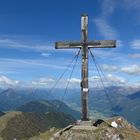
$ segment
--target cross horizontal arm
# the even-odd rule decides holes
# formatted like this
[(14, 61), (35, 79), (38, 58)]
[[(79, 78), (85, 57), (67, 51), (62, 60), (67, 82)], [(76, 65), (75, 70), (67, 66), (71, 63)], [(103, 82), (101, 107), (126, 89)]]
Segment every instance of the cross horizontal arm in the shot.
[(116, 46), (116, 40), (94, 40), (96, 41), (91, 41), (87, 42), (88, 47), (91, 48), (115, 48)]
[(80, 42), (55, 42), (55, 48), (58, 49), (63, 49), (76, 48), (81, 48), (82, 47), (82, 43)]

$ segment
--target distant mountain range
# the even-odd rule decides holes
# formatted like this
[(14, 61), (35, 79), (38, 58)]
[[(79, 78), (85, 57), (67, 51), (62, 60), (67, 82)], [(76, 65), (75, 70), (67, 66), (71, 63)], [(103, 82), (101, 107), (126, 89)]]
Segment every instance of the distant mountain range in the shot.
[(58, 128), (62, 128), (66, 126), (75, 122), (75, 119), (69, 115), (63, 114), (64, 113), (49, 112), (45, 114), (32, 113), (18, 112), (10, 112), (4, 115), (5, 116), (0, 117), (0, 139), (3, 140), (13, 140), (15, 139), (20, 140), (29, 138), (36, 135), (39, 135), (39, 133), (44, 132), (48, 130), (53, 127)]
[(138, 91), (132, 94), (127, 96), (128, 98), (132, 100), (137, 99), (139, 99), (140, 97), (140, 91)]
[(45, 89), (18, 89), (9, 88), (4, 90), (1, 89), (0, 92), (0, 110), (6, 111), (15, 109), (16, 108), (19, 106), (20, 106), (31, 101), (35, 100), (48, 99), (46, 100), (54, 99), (53, 95), (48, 93)]
[[(42, 112), (49, 110), (57, 111), (59, 105), (57, 104), (60, 104), (58, 100), (59, 100), (65, 103), (65, 105), (63, 104), (62, 103), (61, 110), (58, 110), (68, 114), (74, 114), (74, 116), (72, 117), (78, 118), (80, 113), (74, 111), (74, 110), (79, 111), (81, 111), (81, 95), (80, 90), (76, 89), (72, 89), (68, 90), (68, 92), (65, 96), (63, 100), (62, 99), (62, 98), (64, 94), (64, 89), (57, 89), (51, 93), (50, 94), (49, 90), (43, 89), (14, 89), (10, 88), (6, 90), (0, 90), (0, 111), (19, 110), (27, 112), (33, 111), (39, 113), (39, 111)], [(134, 123), (139, 129), (140, 127), (140, 119), (139, 121), (140, 115), (140, 91), (138, 88), (124, 87), (107, 87), (106, 90), (107, 96), (104, 91), (105, 90), (99, 89), (90, 89), (89, 98), (89, 105), (90, 113), (93, 117), (98, 116), (95, 114), (99, 114), (98, 117), (99, 118), (103, 116), (107, 117), (110, 116), (115, 115), (119, 115), (123, 116), (127, 119), (132, 123)], [(48, 100), (53, 100), (53, 101), (57, 100), (55, 105), (48, 102)], [(47, 100), (47, 103), (45, 103), (44, 100)], [(45, 104), (47, 104), (51, 107), (49, 107)], [(38, 109), (40, 105), (41, 109)], [(66, 108), (68, 107), (72, 108), (70, 109)], [(66, 110), (70, 110), (67, 113)], [(113, 104), (110, 104), (110, 100), (111, 102)]]
[[(64, 94), (64, 89), (57, 89), (52, 92), (46, 89), (38, 89), (32, 88), (18, 89), (8, 88), (6, 89), (0, 89), (0, 110), (5, 111), (12, 110), (18, 107), (31, 101), (40, 100), (53, 100), (57, 99), (58, 100), (62, 100), (62, 98)], [(76, 105), (80, 106), (81, 104), (81, 94), (79, 89), (70, 89), (66, 95), (65, 94), (64, 102), (73, 102), (74, 100), (74, 105), (76, 102)], [(134, 92), (139, 89), (131, 88), (113, 87), (106, 88), (108, 89), (106, 90), (109, 91), (109, 94), (115, 93), (121, 95), (128, 95), (134, 93)], [(105, 95), (103, 90), (101, 89), (91, 89), (89, 95), (99, 97), (99, 98)], [(94, 98), (91, 98), (91, 102), (95, 101), (94, 100)], [(97, 95), (99, 96), (96, 96)]]

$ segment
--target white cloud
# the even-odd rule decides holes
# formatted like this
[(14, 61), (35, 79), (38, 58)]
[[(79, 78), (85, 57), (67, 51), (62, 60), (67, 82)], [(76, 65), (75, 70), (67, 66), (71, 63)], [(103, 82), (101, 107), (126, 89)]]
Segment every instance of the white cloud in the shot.
[(140, 53), (134, 53), (136, 54), (132, 54), (128, 55), (132, 58), (136, 58), (134, 59), (140, 58)]
[(101, 9), (102, 7), (102, 15), (103, 17), (107, 17), (112, 15), (115, 9), (116, 5), (116, 1), (114, 0), (100, 0), (100, 2), (102, 5)]
[(71, 82), (70, 83), (78, 84), (77, 83), (79, 84), (81, 81), (81, 79), (76, 78), (72, 78), (67, 80)]
[[(108, 75), (104, 77), (102, 75), (102, 80), (105, 86), (111, 86), (112, 84), (119, 85), (125, 84), (126, 81), (125, 78), (117, 76), (110, 74), (108, 74)], [(90, 77), (89, 80), (91, 83), (96, 83), (94, 84), (99, 83), (100, 83), (101, 86), (101, 78), (98, 76), (92, 76), (94, 77)]]
[(50, 57), (51, 55), (51, 53), (41, 53), (42, 56), (46, 57)]
[(48, 50), (52, 50), (55, 48), (47, 44), (42, 44), (44, 45), (40, 44), (34, 44), (36, 45), (32, 44), (27, 44), (20, 42), (22, 41), (17, 41), (10, 39), (4, 38), (0, 38), (0, 47), (12, 48), (11, 49), (13, 48), (18, 49), (25, 49), (35, 51), (40, 52)]
[(52, 82), (56, 81), (52, 78), (46, 78), (42, 77), (41, 79), (40, 77), (40, 82), (43, 83)]
[(12, 86), (20, 84), (19, 83), (19, 81), (10, 79), (8, 77), (1, 75), (0, 78), (0, 84), (3, 86)]
[(69, 81), (68, 89), (69, 88), (80, 88), (81, 79), (73, 77), (73, 78), (65, 80), (65, 79), (62, 80), (60, 85), (61, 89), (63, 86), (65, 88), (67, 85)]
[(35, 68), (39, 68), (43, 67), (54, 69), (62, 69), (62, 70), (66, 68), (67, 67), (59, 64), (55, 64), (57, 63), (55, 62), (46, 63), (46, 60), (42, 60), (26, 59), (14, 59), (4, 58), (0, 58), (0, 63), (2, 67), (1, 66), (0, 70), (4, 68), (5, 66), (6, 70), (8, 67), (8, 70), (13, 68), (13, 65), (17, 72), (17, 69), (22, 69), (20, 68), (28, 69), (33, 68), (31, 69)]
[(66, 88), (66, 87), (69, 81), (68, 89), (69, 88), (79, 88), (80, 86), (80, 84), (81, 80), (77, 78), (65, 79), (61, 79), (57, 84), (58, 85), (55, 85), (56, 83), (56, 79), (50, 78), (42, 77), (37, 80), (33, 81), (32, 80), (32, 85), (38, 87), (45, 87), (50, 88), (54, 87), (54, 84), (55, 86), (55, 88)]
[[(104, 64), (103, 66), (102, 64), (102, 68), (104, 71), (111, 72), (117, 72), (115, 71), (120, 72), (121, 72), (131, 75), (140, 75), (140, 66), (136, 64), (135, 65), (131, 65), (122, 67), (119, 67), (114, 65), (110, 65)], [(136, 58), (140, 58), (140, 55), (138, 54), (136, 54), (130, 57)]]
[(103, 66), (102, 64), (102, 69), (108, 72), (113, 72), (118, 71), (118, 67), (114, 65), (110, 65), (104, 64)]
[(49, 86), (55, 82), (56, 81), (52, 78), (41, 77), (39, 80), (33, 81), (32, 80), (32, 85), (39, 86)]
[(116, 39), (118, 35), (118, 34), (115, 28), (110, 25), (112, 24), (110, 24), (108, 19), (114, 12), (116, 5), (116, 1), (114, 0), (99, 0), (102, 5), (101, 6), (101, 13), (99, 17), (94, 20), (95, 23), (101, 35), (106, 39)]
[(122, 47), (124, 45), (122, 40), (117, 40), (117, 47)]
[[(112, 85), (112, 83), (117, 86), (120, 85), (125, 84), (126, 82), (125, 78), (109, 74), (110, 75), (108, 75), (104, 77), (102, 77), (102, 79), (104, 83), (105, 86), (107, 87)], [(101, 78), (99, 76), (95, 75), (96, 76), (89, 77), (89, 88), (92, 88), (97, 86), (98, 85), (100, 89), (102, 87)], [(70, 81), (68, 88), (80, 88), (81, 79), (77, 78), (71, 78)], [(68, 78), (66, 83), (66, 80), (63, 80), (59, 82), (62, 83), (57, 86), (62, 88), (63, 87), (65, 88), (69, 80)]]
[(102, 36), (106, 39), (116, 39), (117, 38), (117, 34), (118, 34), (116, 30), (114, 29), (116, 28), (114, 28), (110, 25), (106, 19), (102, 18), (97, 18), (94, 20), (97, 27)]
[(129, 66), (121, 68), (121, 71), (131, 75), (140, 75), (140, 66), (136, 65), (133, 65)]
[(90, 81), (97, 80), (101, 77), (98, 76), (93, 76), (89, 78)]
[(138, 40), (134, 40), (131, 42), (130, 43), (131, 47), (134, 49), (140, 49), (140, 39)]
[(111, 82), (115, 82), (119, 84), (125, 84), (126, 80), (122, 77), (116, 76), (109, 74), (107, 77), (107, 79)]

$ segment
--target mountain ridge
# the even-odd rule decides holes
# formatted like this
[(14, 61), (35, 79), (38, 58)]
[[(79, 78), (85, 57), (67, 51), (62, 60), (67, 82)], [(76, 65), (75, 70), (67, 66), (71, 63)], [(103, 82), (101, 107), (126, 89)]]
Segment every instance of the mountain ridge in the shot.
[(0, 117), (4, 115), (5, 115), (5, 113), (1, 111), (0, 112)]
[(63, 113), (59, 113), (49, 112), (46, 114), (39, 114), (31, 112), (19, 112), (13, 111), (15, 112), (9, 112), (0, 118), (0, 138), (3, 140), (9, 140), (14, 139), (21, 140), (24, 138), (29, 138), (36, 135), (39, 135), (40, 132), (44, 132), (48, 130), (53, 127), (60, 128), (62, 128), (70, 124), (75, 122), (75, 119), (69, 115), (67, 115)]
[(79, 119), (81, 115), (79, 114), (81, 113), (72, 109), (62, 102), (57, 100), (48, 100), (50, 101), (44, 100), (35, 100), (37, 101), (32, 101), (25, 104), (21, 106), (16, 109), (17, 111), (28, 112), (44, 113), (49, 112), (60, 112), (71, 115), (72, 116), (77, 119)]

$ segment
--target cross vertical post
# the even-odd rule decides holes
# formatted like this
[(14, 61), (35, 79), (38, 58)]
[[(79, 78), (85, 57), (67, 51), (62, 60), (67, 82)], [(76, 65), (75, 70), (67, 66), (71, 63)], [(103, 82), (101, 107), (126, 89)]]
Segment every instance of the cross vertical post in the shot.
[(88, 16), (84, 14), (83, 16), (82, 14), (81, 21), (82, 39), (82, 44), (83, 44), (81, 48), (82, 56), (82, 68), (81, 73), (82, 71), (81, 75), (82, 79), (81, 84), (81, 95), (82, 111), (82, 120), (87, 121), (85, 120), (89, 120), (88, 115), (88, 96), (89, 92), (88, 85), (88, 47), (87, 43), (88, 35)]
[(56, 42), (55, 44), (55, 48), (58, 49), (81, 49), (82, 55), (82, 61), (81, 78), (82, 76), (81, 85), (81, 93), (82, 111), (82, 115), (81, 119), (84, 121), (88, 121), (89, 120), (88, 107), (88, 97), (89, 93), (88, 80), (88, 49), (93, 48), (112, 48), (116, 47), (116, 40), (100, 40), (88, 41), (88, 16), (85, 14), (83, 14), (81, 18), (81, 23), (82, 37), (82, 41), (75, 41)]

